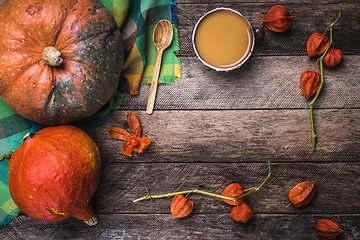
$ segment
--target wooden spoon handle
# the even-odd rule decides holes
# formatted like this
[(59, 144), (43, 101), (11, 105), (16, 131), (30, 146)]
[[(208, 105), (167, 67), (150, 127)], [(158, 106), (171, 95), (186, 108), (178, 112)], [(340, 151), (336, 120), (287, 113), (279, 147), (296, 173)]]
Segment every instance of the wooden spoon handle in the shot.
[(156, 96), (157, 87), (160, 69), (161, 62), (162, 58), (163, 51), (162, 49), (158, 49), (157, 57), (156, 60), (155, 67), (153, 75), (150, 89), (147, 106), (146, 113), (148, 114), (152, 114), (153, 112), (154, 104)]

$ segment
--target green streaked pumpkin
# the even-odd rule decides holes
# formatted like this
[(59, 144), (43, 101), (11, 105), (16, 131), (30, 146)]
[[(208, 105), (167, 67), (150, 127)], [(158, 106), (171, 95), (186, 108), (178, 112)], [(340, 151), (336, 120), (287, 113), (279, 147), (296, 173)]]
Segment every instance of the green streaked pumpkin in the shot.
[(0, 95), (3, 99), (14, 111), (28, 119), (47, 125), (60, 125), (84, 119), (94, 114), (110, 100), (116, 90), (122, 69), (124, 55), (121, 34), (112, 16), (108, 13), (100, 2), (93, 0), (5, 0), (0, 9)]

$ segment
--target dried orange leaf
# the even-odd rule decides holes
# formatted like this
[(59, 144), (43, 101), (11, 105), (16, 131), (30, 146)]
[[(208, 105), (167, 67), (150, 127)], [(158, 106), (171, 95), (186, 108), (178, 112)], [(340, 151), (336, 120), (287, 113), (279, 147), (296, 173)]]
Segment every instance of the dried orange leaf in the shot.
[(266, 14), (262, 23), (263, 24), (270, 30), (276, 32), (283, 32), (287, 31), (290, 27), (291, 23), (290, 22), (290, 18), (296, 17), (294, 16), (289, 16), (289, 12), (287, 8), (282, 5), (276, 5), (272, 7), (271, 7), (267, 13)]
[(319, 219), (316, 225), (316, 231), (321, 240), (329, 240), (337, 238), (338, 236), (344, 232), (340, 225), (336, 222), (328, 219)]
[[(238, 183), (233, 183), (229, 185), (224, 189), (224, 190), (221, 195), (223, 196), (236, 198), (242, 195), (243, 193), (243, 191), (240, 184)], [(223, 199), (222, 200), (231, 205), (239, 205), (243, 203), (245, 199), (244, 198), (240, 198), (235, 202), (231, 200)]]
[(174, 197), (171, 204), (171, 210), (172, 218), (182, 218), (187, 216), (192, 212), (193, 208), (193, 202), (187, 198), (183, 195), (181, 194), (179, 194), (175, 196)]
[(343, 56), (343, 52), (340, 50), (335, 48), (331, 48), (326, 54), (323, 60), (325, 65), (330, 68), (334, 67), (340, 64), (342, 60)]
[(134, 148), (133, 149), (133, 145), (132, 147), (128, 142), (124, 142), (122, 146), (123, 152), (123, 154), (128, 156), (132, 156), (132, 152)]
[(300, 77), (300, 81), (301, 89), (303, 93), (305, 99), (309, 99), (309, 98), (317, 93), (321, 84), (321, 75), (320, 73), (308, 70), (307, 69)]
[(134, 150), (140, 153), (142, 153), (147, 147), (151, 142), (151, 140), (150, 139), (146, 137), (143, 137), (139, 139), (139, 142), (137, 146), (133, 148), (135, 149)]
[(141, 128), (140, 123), (136, 115), (132, 113), (128, 113), (127, 118), (129, 126), (134, 136), (138, 137), (139, 138), (141, 137), (141, 133), (142, 129)]
[(123, 129), (118, 127), (114, 127), (109, 130), (109, 134), (114, 138), (126, 141), (122, 144), (123, 154), (128, 156), (132, 156), (132, 151), (136, 151), (140, 153), (142, 153), (147, 147), (151, 142), (150, 139), (145, 137), (141, 138), (141, 132), (142, 132), (139, 120), (136, 116), (136, 115), (132, 113), (128, 113), (127, 117), (128, 123), (129, 126), (133, 134), (132, 136), (130, 133)]
[(290, 190), (288, 197), (290, 201), (294, 204), (294, 206), (298, 208), (306, 206), (312, 199), (314, 197), (316, 186), (316, 181), (305, 181), (298, 184)]
[(253, 218), (253, 213), (249, 205), (244, 202), (240, 205), (236, 206), (234, 206), (230, 214), (230, 217), (236, 221), (239, 222), (245, 223), (249, 221)]
[(307, 50), (308, 56), (309, 58), (313, 56), (322, 55), (320, 54), (324, 53), (328, 46), (330, 41), (328, 37), (323, 34), (319, 33), (313, 33), (309, 38), (307, 42)]
[(131, 137), (130, 133), (129, 133), (123, 129), (122, 129), (118, 127), (114, 127), (109, 130), (109, 132), (110, 136), (114, 138), (126, 141), (131, 138)]

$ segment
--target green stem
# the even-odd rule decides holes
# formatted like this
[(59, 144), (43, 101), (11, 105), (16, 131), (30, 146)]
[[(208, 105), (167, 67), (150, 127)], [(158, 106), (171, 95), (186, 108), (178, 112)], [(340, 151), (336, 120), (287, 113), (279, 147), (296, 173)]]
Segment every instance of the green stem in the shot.
[(183, 191), (171, 193), (156, 195), (150, 195), (148, 192), (147, 195), (142, 197), (132, 201), (134, 202), (138, 202), (138, 201), (154, 199), (159, 198), (171, 197), (180, 194), (184, 194), (197, 193), (211, 196), (228, 200), (231, 200), (235, 202), (239, 199), (242, 198), (251, 193), (259, 190), (265, 183), (268, 179), (270, 177), (271, 173), (270, 161), (268, 161), (269, 172), (267, 177), (266, 178), (259, 186), (244, 194), (236, 198), (224, 196), (195, 189)]
[(310, 103), (310, 114), (311, 124), (312, 142), (312, 151), (315, 151), (316, 145), (316, 137), (314, 124), (313, 113), (313, 108), (314, 104), (318, 97), (320, 93), (323, 86), (324, 81), (323, 66), (323, 60), (328, 51), (333, 43), (333, 25), (338, 21), (341, 16), (341, 3), (339, 3), (339, 12), (338, 17), (335, 19), (336, 20), (329, 25), (330, 37), (330, 41), (325, 51), (322, 55), (318, 60), (320, 63), (320, 64), (321, 83), (318, 90), (315, 96), (311, 102)]
[(165, 194), (155, 195), (147, 195), (137, 199), (132, 202), (138, 202), (138, 201), (154, 199), (158, 198), (162, 198), (171, 197), (176, 195), (183, 194), (198, 193), (207, 195), (219, 198), (228, 199), (226, 200), (231, 200), (235, 201), (235, 198), (222, 196), (220, 195), (207, 192), (196, 189), (191, 189), (193, 190), (189, 190), (177, 192)]
[(265, 183), (271, 175), (271, 172), (270, 161), (268, 161), (269, 172), (268, 175), (264, 181), (257, 187), (256, 187), (250, 191), (243, 194), (235, 199), (235, 201), (236, 201), (241, 198), (245, 197), (245, 196), (250, 194), (254, 192), (259, 190)]

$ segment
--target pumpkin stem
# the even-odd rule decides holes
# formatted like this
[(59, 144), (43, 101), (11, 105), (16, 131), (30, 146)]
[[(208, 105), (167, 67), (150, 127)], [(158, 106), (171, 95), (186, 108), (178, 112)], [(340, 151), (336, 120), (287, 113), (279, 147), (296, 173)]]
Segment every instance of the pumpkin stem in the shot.
[(25, 136), (24, 134), (23, 141), (31, 139), (34, 135), (34, 133), (29, 133), (31, 132), (27, 133)]
[(93, 217), (86, 221), (84, 221), (87, 225), (92, 226), (96, 225), (98, 223), (98, 219), (97, 215), (93, 215)]
[(53, 67), (59, 66), (63, 63), (63, 59), (61, 57), (61, 52), (56, 48), (52, 46), (49, 46), (44, 48), (42, 54), (42, 58), (45, 62), (47, 64)]

